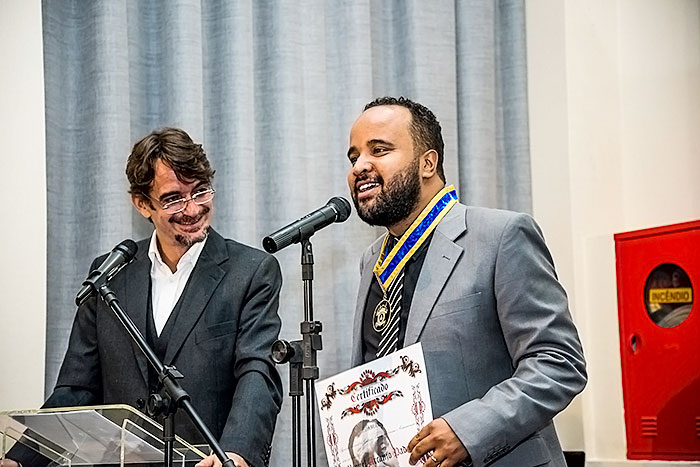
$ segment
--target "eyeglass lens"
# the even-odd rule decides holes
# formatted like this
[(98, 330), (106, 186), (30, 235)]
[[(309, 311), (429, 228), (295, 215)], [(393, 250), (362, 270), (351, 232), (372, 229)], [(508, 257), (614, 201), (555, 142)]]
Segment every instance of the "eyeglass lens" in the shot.
[[(207, 190), (198, 192), (193, 194), (190, 199), (193, 202), (198, 205), (205, 204), (213, 199), (215, 191), (212, 189), (207, 189)], [(185, 209), (186, 205), (189, 200), (185, 198), (183, 198), (176, 200), (172, 201), (163, 205), (164, 210), (169, 213), (176, 213)]]

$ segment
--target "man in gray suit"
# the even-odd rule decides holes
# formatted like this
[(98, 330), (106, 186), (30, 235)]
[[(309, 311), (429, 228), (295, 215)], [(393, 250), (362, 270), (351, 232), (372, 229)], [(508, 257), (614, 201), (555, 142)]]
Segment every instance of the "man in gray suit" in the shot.
[[(200, 144), (196, 144), (180, 129), (167, 128), (151, 133), (136, 143), (128, 160), (126, 170), (132, 201), (137, 210), (155, 226), (153, 236), (138, 243), (136, 258), (110, 281), (110, 286), (131, 318), (164, 364), (173, 365), (185, 376), (180, 385), (190, 394), (193, 406), (237, 466), (262, 466), (268, 464), (273, 431), (282, 400), (281, 380), (269, 355), (271, 346), (280, 332), (280, 319), (277, 313), (281, 278), (279, 266), (275, 258), (261, 251), (224, 238), (211, 228), (214, 190), (211, 184), (214, 172)], [(124, 403), (144, 410), (148, 395), (157, 389), (157, 376), (119, 321), (101, 298), (92, 297), (78, 308), (65, 358), (54, 391), (43, 407), (77, 406)], [(192, 443), (201, 443), (205, 441), (182, 410), (176, 416), (176, 433)], [(198, 465), (221, 465), (211, 455)], [(39, 462), (22, 456), (25, 467)], [(99, 266), (105, 257), (93, 261), (91, 271)], [(10, 458), (20, 450), (8, 453)]]
[(347, 179), (358, 215), (369, 224), (387, 227), (388, 233), (366, 249), (361, 261), (361, 277), (354, 324), (352, 364), (360, 364), (420, 341), (424, 352), (434, 419), (417, 433), (407, 447), (412, 465), (424, 457), (426, 467), (464, 465), (505, 467), (566, 466), (552, 420), (586, 385), (586, 370), (580, 342), (569, 312), (565, 293), (556, 276), (553, 263), (538, 225), (529, 216), (507, 211), (470, 207), (459, 203), (454, 188), (446, 185), (443, 169), (443, 144), (440, 125), (431, 110), (406, 98), (380, 98), (367, 105), (351, 129), (348, 156), (352, 166)]

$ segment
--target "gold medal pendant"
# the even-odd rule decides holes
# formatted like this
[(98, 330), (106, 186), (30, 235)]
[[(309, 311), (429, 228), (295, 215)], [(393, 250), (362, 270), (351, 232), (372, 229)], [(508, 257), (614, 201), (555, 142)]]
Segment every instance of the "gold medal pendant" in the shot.
[(385, 329), (389, 323), (390, 319), (390, 306), (389, 301), (384, 297), (377, 305), (373, 313), (373, 329), (377, 332), (381, 333)]

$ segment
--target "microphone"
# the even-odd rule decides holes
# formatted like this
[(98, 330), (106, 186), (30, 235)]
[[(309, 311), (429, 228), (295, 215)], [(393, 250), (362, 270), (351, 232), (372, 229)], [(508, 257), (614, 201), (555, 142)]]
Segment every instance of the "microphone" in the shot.
[(270, 253), (278, 251), (294, 243), (297, 243), (312, 236), (318, 230), (330, 224), (347, 220), (351, 212), (351, 207), (349, 202), (345, 198), (339, 197), (333, 197), (326, 205), (318, 209), (264, 238), (262, 243), (265, 250)]
[(138, 249), (136, 243), (130, 239), (126, 239), (116, 246), (98, 268), (92, 271), (83, 283), (81, 288), (76, 297), (75, 303), (79, 306), (92, 295), (97, 288), (110, 280), (125, 266), (131, 262)]

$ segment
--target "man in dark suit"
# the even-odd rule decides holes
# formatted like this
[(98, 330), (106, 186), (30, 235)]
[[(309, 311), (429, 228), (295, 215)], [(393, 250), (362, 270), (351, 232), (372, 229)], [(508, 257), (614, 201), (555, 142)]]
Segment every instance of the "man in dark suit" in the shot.
[(553, 263), (538, 225), (529, 216), (507, 211), (470, 207), (459, 203), (453, 186), (446, 186), (443, 168), (443, 144), (440, 125), (431, 110), (405, 98), (381, 98), (367, 105), (351, 129), (348, 157), (352, 166), (347, 178), (357, 213), (367, 224), (386, 226), (388, 233), (366, 249), (361, 262), (361, 277), (354, 324), (352, 364), (360, 364), (420, 341), (424, 352), (434, 419), (419, 431), (408, 445), (412, 465), (425, 456), (425, 467), (465, 465), (509, 467), (566, 466), (552, 420), (584, 387), (586, 380), (585, 364), (579, 338), (569, 312), (565, 293), (556, 276)]
[[(137, 210), (155, 226), (152, 237), (139, 242), (135, 259), (110, 281), (110, 286), (126, 311), (165, 365), (174, 365), (185, 377), (180, 383), (190, 395), (193, 406), (237, 466), (262, 466), (268, 464), (273, 431), (282, 400), (281, 380), (269, 355), (280, 329), (280, 319), (277, 313), (281, 276), (277, 259), (261, 251), (222, 237), (211, 228), (214, 190), (211, 183), (214, 173), (202, 148), (180, 129), (166, 128), (151, 133), (135, 144), (128, 160), (126, 170), (132, 201)], [(123, 403), (144, 410), (147, 398), (157, 387), (157, 376), (116, 317), (101, 298), (92, 297), (78, 308), (67, 351), (55, 389), (43, 407), (76, 406)], [(176, 417), (176, 433), (193, 444), (205, 441), (181, 410)], [(200, 465), (220, 465), (214, 456), (209, 456)], [(104, 261), (102, 256), (93, 262), (91, 270)]]

